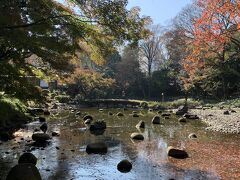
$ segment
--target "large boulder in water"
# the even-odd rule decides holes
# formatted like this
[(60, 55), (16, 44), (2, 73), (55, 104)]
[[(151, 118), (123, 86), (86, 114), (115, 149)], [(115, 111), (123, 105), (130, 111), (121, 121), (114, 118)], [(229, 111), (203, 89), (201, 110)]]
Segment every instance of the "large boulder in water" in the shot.
[(34, 164), (26, 163), (24, 164), (19, 164), (13, 167), (8, 174), (6, 180), (42, 180), (41, 176), (38, 170), (35, 166)]
[(31, 153), (27, 152), (27, 153), (22, 154), (19, 159), (18, 162), (18, 164), (24, 164), (28, 163), (36, 165), (37, 163), (37, 158)]
[(188, 108), (187, 105), (183, 105), (179, 107), (178, 108), (176, 112), (176, 115), (180, 115), (181, 116), (188, 112)]
[(129, 172), (132, 168), (132, 164), (127, 160), (126, 159), (121, 161), (120, 161), (117, 166), (117, 168), (120, 172), (125, 173)]
[(140, 133), (132, 133), (131, 136), (132, 139), (139, 140), (144, 140), (144, 136)]
[(154, 116), (152, 120), (152, 123), (155, 124), (160, 124), (160, 117), (158, 116)]
[(175, 148), (171, 146), (170, 145), (167, 149), (167, 153), (169, 157), (170, 156), (178, 159), (183, 159), (188, 157), (188, 155), (186, 151), (176, 148)]
[(34, 133), (32, 136), (32, 140), (38, 142), (45, 142), (50, 139), (50, 136), (48, 134), (42, 133)]
[(89, 154), (93, 153), (94, 154), (106, 154), (108, 149), (107, 144), (102, 142), (98, 143), (94, 143), (88, 144), (86, 148), (86, 152)]

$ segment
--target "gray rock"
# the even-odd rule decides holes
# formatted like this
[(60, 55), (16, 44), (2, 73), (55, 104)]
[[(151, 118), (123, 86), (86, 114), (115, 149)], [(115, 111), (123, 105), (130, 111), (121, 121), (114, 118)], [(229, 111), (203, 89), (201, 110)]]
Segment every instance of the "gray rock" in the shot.
[(226, 115), (230, 115), (229, 111), (227, 110), (226, 112), (225, 110), (223, 114)]
[(144, 140), (144, 136), (140, 133), (132, 133), (131, 136), (132, 139), (139, 140)]
[(8, 174), (6, 180), (42, 180), (41, 176), (38, 170), (35, 166), (36, 165), (27, 163), (25, 164), (19, 164), (13, 167)]
[(48, 115), (47, 116), (51, 114), (49, 110), (44, 110), (44, 115)]
[(88, 119), (83, 122), (86, 124), (91, 124), (92, 120), (90, 119)]
[(132, 114), (132, 117), (139, 117), (139, 115), (137, 114)]
[(105, 143), (99, 142), (101, 143), (96, 143), (88, 144), (86, 148), (86, 152), (89, 154), (93, 153), (94, 154), (106, 154), (108, 150), (107, 144)]
[(118, 111), (117, 116), (123, 116), (125, 115), (121, 112), (119, 112)]
[(108, 115), (112, 116), (114, 114), (112, 112), (108, 112)]
[(188, 157), (188, 155), (186, 151), (176, 148), (175, 148), (171, 146), (170, 145), (167, 149), (167, 152), (168, 156), (173, 157), (179, 159), (183, 159)]
[(145, 124), (142, 120), (140, 121), (139, 122), (136, 126), (136, 128), (145, 128)]
[(183, 117), (188, 119), (195, 120), (200, 118), (196, 115), (190, 114), (184, 114)]
[(160, 117), (158, 116), (154, 116), (152, 120), (152, 123), (155, 124), (160, 124)]
[(79, 110), (77, 113), (76, 111), (76, 114), (74, 115), (79, 116), (82, 114)]
[(44, 142), (50, 140), (50, 136), (48, 134), (42, 133), (34, 133), (32, 136), (32, 140), (38, 142)]
[(129, 161), (125, 159), (125, 160), (120, 161), (117, 166), (117, 168), (120, 172), (125, 173), (129, 172), (130, 170), (131, 172), (132, 166), (132, 165)]
[(43, 122), (41, 123), (46, 122), (46, 118), (44, 117), (40, 117), (42, 116), (38, 117), (39, 122)]
[(187, 118), (180, 118), (179, 117), (178, 122), (183, 123), (187, 122), (186, 119)]
[(94, 120), (92, 119), (94, 118), (90, 115), (85, 115), (83, 118), (84, 121), (88, 119)]
[(172, 115), (169, 113), (162, 113), (163, 114), (160, 116), (164, 117), (168, 117)]
[(179, 107), (176, 112), (176, 115), (183, 115), (188, 112), (188, 108), (187, 105), (183, 105)]
[(190, 133), (192, 134), (189, 134), (188, 138), (192, 139), (196, 139), (197, 137), (198, 136), (194, 133)]
[(106, 122), (104, 121), (99, 121), (101, 120), (94, 122), (95, 123), (90, 126), (90, 131), (99, 130), (107, 129), (106, 128)]
[(60, 134), (56, 132), (52, 132), (52, 136), (59, 136)]
[(28, 163), (36, 165), (37, 163), (37, 158), (31, 153), (27, 152), (27, 153), (22, 154), (19, 159), (18, 162), (18, 164), (23, 164)]
[(42, 130), (45, 134), (48, 128), (47, 123), (43, 123), (40, 127), (41, 131)]

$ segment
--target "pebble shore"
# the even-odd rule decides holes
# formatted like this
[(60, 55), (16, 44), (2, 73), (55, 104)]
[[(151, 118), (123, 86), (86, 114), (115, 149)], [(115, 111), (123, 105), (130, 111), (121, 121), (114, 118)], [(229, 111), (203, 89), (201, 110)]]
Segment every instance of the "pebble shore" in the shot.
[(240, 134), (240, 108), (237, 108), (233, 110), (237, 112), (231, 112), (231, 110), (229, 110), (229, 115), (225, 115), (224, 112), (226, 109), (192, 109), (191, 108), (190, 113), (198, 115), (202, 121), (206, 123), (209, 126), (205, 129), (209, 130), (216, 131), (224, 133), (229, 133)]

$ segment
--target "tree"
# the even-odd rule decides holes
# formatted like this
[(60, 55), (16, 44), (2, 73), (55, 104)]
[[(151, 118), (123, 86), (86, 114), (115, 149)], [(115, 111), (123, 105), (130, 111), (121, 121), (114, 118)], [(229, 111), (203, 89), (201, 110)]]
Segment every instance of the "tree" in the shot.
[(144, 81), (145, 83), (144, 75), (141, 71), (139, 61), (139, 49), (136, 47), (126, 46), (123, 51), (122, 57), (120, 62), (116, 64), (116, 74), (115, 78), (121, 94), (123, 91), (127, 98), (128, 97), (137, 97), (135, 96), (141, 97), (145, 97), (146, 94), (144, 86), (145, 87)]
[(148, 76), (151, 77), (151, 75), (153, 70), (153, 66), (157, 64), (158, 66), (159, 64), (159, 63), (163, 57), (162, 40), (160, 35), (161, 33), (161, 27), (159, 26), (154, 26), (156, 27), (152, 27), (151, 34), (147, 39), (141, 41), (140, 44), (141, 59), (140, 62), (144, 69), (145, 69), (146, 67)]
[[(191, 45), (188, 50), (191, 52), (184, 61), (184, 68), (188, 74), (188, 78), (186, 79), (185, 84), (194, 84), (193, 82), (206, 80), (204, 79), (209, 76), (210, 72), (205, 70), (210, 68), (217, 69), (221, 72), (225, 71), (227, 61), (231, 61), (237, 57), (239, 57), (239, 51), (240, 45), (239, 36), (240, 1), (226, 1), (216, 0), (212, 1), (208, 0), (198, 0), (197, 2), (202, 12), (201, 16), (195, 20), (194, 27), (194, 38)], [(222, 75), (220, 84), (221, 84), (223, 95), (226, 98), (228, 85), (224, 75), (225, 73), (219, 73)], [(233, 51), (233, 45), (235, 50)]]
[(12, 1), (2, 0), (0, 10), (0, 59), (1, 81), (0, 90), (12, 93), (6, 86), (14, 88), (16, 87), (20, 90), (24, 85), (24, 80), (20, 81), (21, 77), (29, 75), (35, 75), (34, 71), (35, 67), (31, 63), (27, 63), (26, 59), (33, 55), (37, 56), (39, 61), (42, 61), (46, 68), (40, 67), (43, 72), (56, 73), (60, 75), (68, 71), (72, 71), (77, 62), (76, 52), (85, 53), (94, 61), (98, 64), (103, 64), (105, 57), (110, 53), (115, 50), (114, 46), (120, 44), (126, 40), (135, 43), (149, 33), (144, 29), (144, 25), (149, 18), (140, 18), (138, 9), (126, 10), (127, 0), (116, 1), (112, 0), (106, 1), (80, 1), (76, 0), (72, 1), (68, 0), (66, 5), (53, 0), (30, 0)]
[(83, 99), (90, 99), (103, 98), (107, 98), (109, 94), (112, 94), (115, 81), (113, 79), (109, 78), (104, 78), (102, 74), (91, 70), (86, 70), (76, 69), (75, 71), (66, 81), (68, 85), (68, 93), (73, 97), (78, 96), (78, 98)]

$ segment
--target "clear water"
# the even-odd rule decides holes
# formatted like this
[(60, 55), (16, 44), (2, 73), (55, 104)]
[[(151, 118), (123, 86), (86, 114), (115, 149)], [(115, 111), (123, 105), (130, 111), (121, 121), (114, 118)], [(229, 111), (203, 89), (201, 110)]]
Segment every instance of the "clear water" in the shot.
[[(141, 116), (137, 118), (131, 116), (132, 110), (124, 111), (120, 109), (107, 109), (100, 113), (97, 109), (81, 109), (82, 112), (86, 112), (93, 115), (94, 119), (104, 119), (107, 123), (107, 128), (103, 134), (97, 136), (91, 133), (85, 126), (81, 118), (70, 112), (63, 112), (56, 116), (49, 118), (48, 122), (49, 128), (48, 133), (55, 131), (61, 132), (59, 137), (54, 137), (46, 147), (42, 148), (36, 148), (31, 151), (38, 159), (37, 166), (43, 179), (61, 180), (80, 179), (89, 180), (87, 179), (110, 180), (118, 179), (129, 180), (131, 179), (146, 180), (160, 179), (165, 180), (174, 179), (178, 180), (217, 179), (240, 179), (240, 135), (228, 135), (219, 133), (209, 132), (205, 130), (205, 125), (196, 119), (181, 125), (173, 114), (170, 119), (161, 118), (161, 125), (153, 125), (151, 122), (152, 117), (158, 113), (141, 110)], [(17, 131), (15, 139), (0, 145), (0, 178), (4, 179), (11, 167), (17, 164), (17, 160), (23, 152), (32, 148), (31, 142), (27, 142), (31, 137), (33, 130), (41, 124), (37, 122), (30, 123), (27, 129)], [(93, 142), (106, 142), (108, 146), (108, 153), (104, 155), (92, 154), (85, 153), (86, 145)], [(189, 158), (185, 159), (176, 159), (168, 157), (166, 153), (167, 146), (174, 146), (185, 149), (189, 153)], [(128, 173), (122, 173), (117, 170), (117, 163), (124, 159), (128, 159), (133, 165), (132, 170)], [(144, 136), (144, 141), (133, 141), (130, 137), (131, 133), (140, 131)], [(107, 111), (111, 111), (115, 114), (120, 111), (124, 112), (125, 117), (109, 116)], [(142, 119), (145, 123), (145, 129), (138, 130), (135, 126)], [(187, 137), (191, 133), (195, 133), (199, 137), (195, 140), (192, 140)]]

